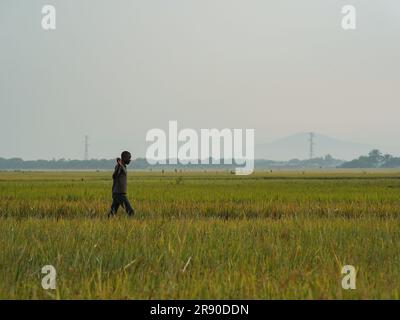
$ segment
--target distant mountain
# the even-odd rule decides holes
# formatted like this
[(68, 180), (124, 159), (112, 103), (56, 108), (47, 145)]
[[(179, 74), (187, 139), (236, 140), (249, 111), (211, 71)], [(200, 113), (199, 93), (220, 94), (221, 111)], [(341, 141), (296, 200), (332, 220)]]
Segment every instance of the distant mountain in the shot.
[[(310, 134), (306, 132), (292, 135), (275, 141), (270, 143), (259, 144), (255, 146), (255, 154), (257, 159), (265, 159), (285, 161), (292, 159), (308, 159), (309, 157)], [(373, 149), (377, 147), (375, 146), (361, 144), (337, 139), (318, 133), (314, 133), (314, 157), (323, 157), (328, 154), (337, 159), (348, 160), (357, 158), (361, 155), (366, 154)]]

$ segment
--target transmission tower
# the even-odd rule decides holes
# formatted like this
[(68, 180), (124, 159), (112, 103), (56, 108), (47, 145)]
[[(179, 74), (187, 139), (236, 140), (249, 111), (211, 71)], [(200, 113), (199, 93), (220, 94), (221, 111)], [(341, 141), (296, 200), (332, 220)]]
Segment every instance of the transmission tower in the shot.
[(84, 154), (84, 160), (89, 160), (89, 142), (88, 144), (89, 139), (88, 135), (85, 135), (85, 139), (84, 143), (85, 147)]
[(315, 146), (314, 139), (314, 134), (315, 133), (311, 132), (309, 134), (309, 158), (312, 159), (314, 158), (314, 144)]

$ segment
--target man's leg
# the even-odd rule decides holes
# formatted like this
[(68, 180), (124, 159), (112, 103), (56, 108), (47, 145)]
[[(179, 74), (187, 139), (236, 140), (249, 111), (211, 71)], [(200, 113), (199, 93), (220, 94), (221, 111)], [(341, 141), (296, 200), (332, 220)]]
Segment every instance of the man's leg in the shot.
[(124, 208), (128, 215), (129, 216), (133, 216), (134, 214), (134, 210), (131, 205), (126, 195), (122, 195), (122, 204)]
[(120, 205), (120, 202), (118, 198), (118, 195), (113, 194), (113, 200), (108, 217), (110, 217), (114, 216), (117, 212)]

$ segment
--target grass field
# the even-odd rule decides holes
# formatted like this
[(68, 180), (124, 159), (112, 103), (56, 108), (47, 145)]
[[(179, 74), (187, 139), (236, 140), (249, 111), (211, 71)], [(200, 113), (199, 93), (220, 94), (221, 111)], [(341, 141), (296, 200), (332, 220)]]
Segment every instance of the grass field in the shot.
[[(129, 172), (129, 196), (136, 211), (134, 219), (128, 219), (121, 208), (117, 217), (110, 220), (105, 217), (111, 202), (111, 172), (0, 172), (0, 299), (58, 298), (63, 299), (253, 299), (378, 299), (383, 298), (400, 299), (400, 171), (334, 171), (281, 172), (263, 172), (241, 177), (221, 172), (145, 173)], [(348, 264), (357, 268), (357, 290), (343, 290), (341, 286), (341, 267)], [(57, 290), (44, 290), (41, 285), (41, 267), (52, 264), (57, 270)]]

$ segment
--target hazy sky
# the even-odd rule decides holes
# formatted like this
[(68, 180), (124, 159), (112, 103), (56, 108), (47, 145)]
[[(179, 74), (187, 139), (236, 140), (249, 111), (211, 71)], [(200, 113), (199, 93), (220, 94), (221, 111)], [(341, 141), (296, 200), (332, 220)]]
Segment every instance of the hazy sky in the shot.
[[(299, 132), (314, 131), (345, 140), (386, 147), (386, 151), (400, 154), (400, 2), (396, 0), (300, 0), (117, 0), (54, 1), (24, 0), (0, 0), (0, 157), (21, 157), (27, 159), (82, 158), (84, 135), (90, 135), (90, 157), (112, 158), (125, 148), (142, 157), (146, 150), (145, 134), (151, 128), (167, 128), (168, 120), (178, 120), (180, 128), (255, 128), (257, 144)], [(341, 27), (341, 9), (346, 3), (357, 7), (357, 31), (344, 31)], [(53, 4), (57, 11), (57, 30), (45, 32), (41, 27), (41, 9), (44, 4)]]

